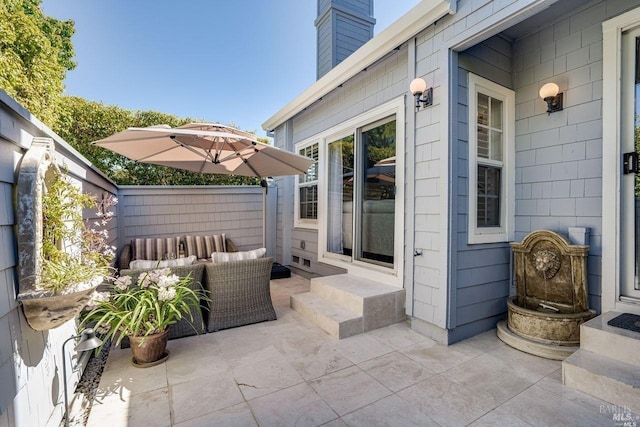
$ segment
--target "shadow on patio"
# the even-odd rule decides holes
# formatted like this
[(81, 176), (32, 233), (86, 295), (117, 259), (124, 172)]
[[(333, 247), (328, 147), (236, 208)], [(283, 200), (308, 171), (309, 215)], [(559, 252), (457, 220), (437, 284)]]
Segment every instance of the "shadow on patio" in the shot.
[(561, 385), (561, 364), (517, 351), (499, 341), (493, 330), (451, 346), (443, 346), (413, 331), (404, 322), (341, 340), (333, 338), (289, 308), (289, 295), (309, 291), (309, 281), (295, 275), (291, 278), (271, 281), (271, 293), (279, 320), (169, 341), (170, 357), (164, 364), (142, 370), (132, 366), (130, 350), (112, 349), (90, 414), (88, 426), (313, 426), (376, 425), (415, 426), (496, 425), (522, 426), (533, 425), (594, 426), (615, 425), (613, 415), (619, 408)]

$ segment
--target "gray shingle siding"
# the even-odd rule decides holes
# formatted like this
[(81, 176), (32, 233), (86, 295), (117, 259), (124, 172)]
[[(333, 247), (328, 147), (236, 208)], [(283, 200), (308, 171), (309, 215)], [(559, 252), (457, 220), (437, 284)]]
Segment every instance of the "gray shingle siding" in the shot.
[(121, 232), (120, 247), (134, 238), (179, 236), (186, 235), (208, 235), (225, 233), (241, 250), (249, 250), (262, 246), (262, 189), (257, 186), (247, 187), (243, 186), (213, 187), (206, 186), (194, 187), (162, 187), (124, 186), (119, 189)]
[(468, 186), (469, 151), (468, 142), (468, 73), (471, 72), (509, 88), (513, 87), (511, 43), (501, 36), (495, 36), (457, 55), (459, 69), (456, 76), (458, 81), (458, 97), (456, 121), (453, 122), (456, 130), (456, 145), (451, 153), (457, 160), (451, 174), (456, 177), (452, 185), (452, 192), (458, 196), (452, 199), (451, 217), (456, 219), (451, 225), (455, 239), (451, 242), (452, 260), (452, 285), (456, 289), (452, 296), (454, 311), (449, 338), (452, 342), (465, 338), (481, 331), (494, 327), (496, 322), (504, 317), (507, 309), (506, 300), (509, 294), (510, 260), (510, 249), (507, 243), (468, 245), (468, 197), (470, 190)]
[[(30, 328), (16, 299), (18, 291), (17, 273), (18, 263), (17, 245), (15, 236), (16, 224), (14, 193), (21, 158), (29, 148), (34, 137), (47, 137), (55, 140), (56, 162), (67, 166), (73, 179), (79, 182), (83, 191), (99, 195), (105, 192), (116, 193), (115, 186), (94, 169), (70, 147), (0, 89), (0, 385), (0, 424), (13, 426), (32, 425), (47, 425), (55, 422), (61, 413), (54, 408), (61, 397), (60, 382), (62, 378), (59, 352), (65, 339), (75, 333), (75, 323), (71, 321), (49, 331), (39, 332)], [(111, 243), (117, 240), (117, 217), (109, 223)], [(68, 382), (73, 388), (78, 378), (77, 373), (68, 372)], [(93, 210), (87, 208), (83, 213), (86, 219), (95, 219)]]
[[(531, 231), (538, 229), (550, 229), (566, 235), (568, 227), (587, 227), (591, 229), (590, 250), (588, 265), (589, 301), (592, 309), (600, 310), (601, 281), (602, 183), (602, 22), (633, 6), (630, 2), (605, 1), (593, 3), (573, 15), (559, 19), (548, 27), (515, 42), (514, 47), (515, 80), (517, 93), (516, 106), (517, 134), (516, 150), (518, 173), (516, 179), (516, 240), (520, 240)], [(564, 94), (564, 110), (550, 115), (544, 114), (545, 105), (536, 92), (547, 81), (558, 81)]]

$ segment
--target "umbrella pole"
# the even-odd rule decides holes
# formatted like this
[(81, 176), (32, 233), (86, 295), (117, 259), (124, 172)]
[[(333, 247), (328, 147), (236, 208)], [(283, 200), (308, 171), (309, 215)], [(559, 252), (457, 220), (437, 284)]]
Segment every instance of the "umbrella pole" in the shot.
[(262, 188), (262, 247), (267, 248), (266, 241), (266, 227), (267, 223), (266, 216), (267, 188), (268, 184), (265, 179), (261, 179), (260, 184)]

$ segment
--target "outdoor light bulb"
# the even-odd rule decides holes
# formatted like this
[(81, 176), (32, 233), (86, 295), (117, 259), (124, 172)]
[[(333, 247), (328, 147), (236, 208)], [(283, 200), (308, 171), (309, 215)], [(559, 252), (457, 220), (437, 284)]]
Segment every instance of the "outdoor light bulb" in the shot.
[(426, 82), (421, 78), (415, 78), (410, 84), (410, 90), (411, 92), (414, 96), (420, 94), (424, 93), (426, 89)]
[(559, 91), (559, 87), (557, 84), (553, 83), (547, 83), (540, 88), (539, 94), (542, 99), (551, 98), (555, 97), (558, 93)]

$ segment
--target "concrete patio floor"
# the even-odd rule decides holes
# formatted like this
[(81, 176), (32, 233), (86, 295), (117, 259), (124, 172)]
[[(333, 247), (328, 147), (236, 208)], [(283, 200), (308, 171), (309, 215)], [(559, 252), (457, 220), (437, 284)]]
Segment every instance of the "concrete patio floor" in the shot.
[[(623, 409), (561, 385), (561, 363), (529, 355), (508, 347), (498, 340), (494, 330), (450, 346), (443, 346), (411, 330), (405, 322), (342, 340), (336, 340), (289, 308), (289, 295), (309, 290), (309, 281), (294, 275), (292, 279), (272, 280), (272, 296), (279, 320), (214, 333), (169, 341), (170, 356), (165, 363), (146, 369), (132, 367), (130, 349), (111, 351), (88, 422), (88, 427), (125, 426), (135, 427), (192, 426), (438, 426), (604, 426), (623, 425), (614, 421), (614, 415)], [(636, 422), (636, 414), (627, 414)]]

